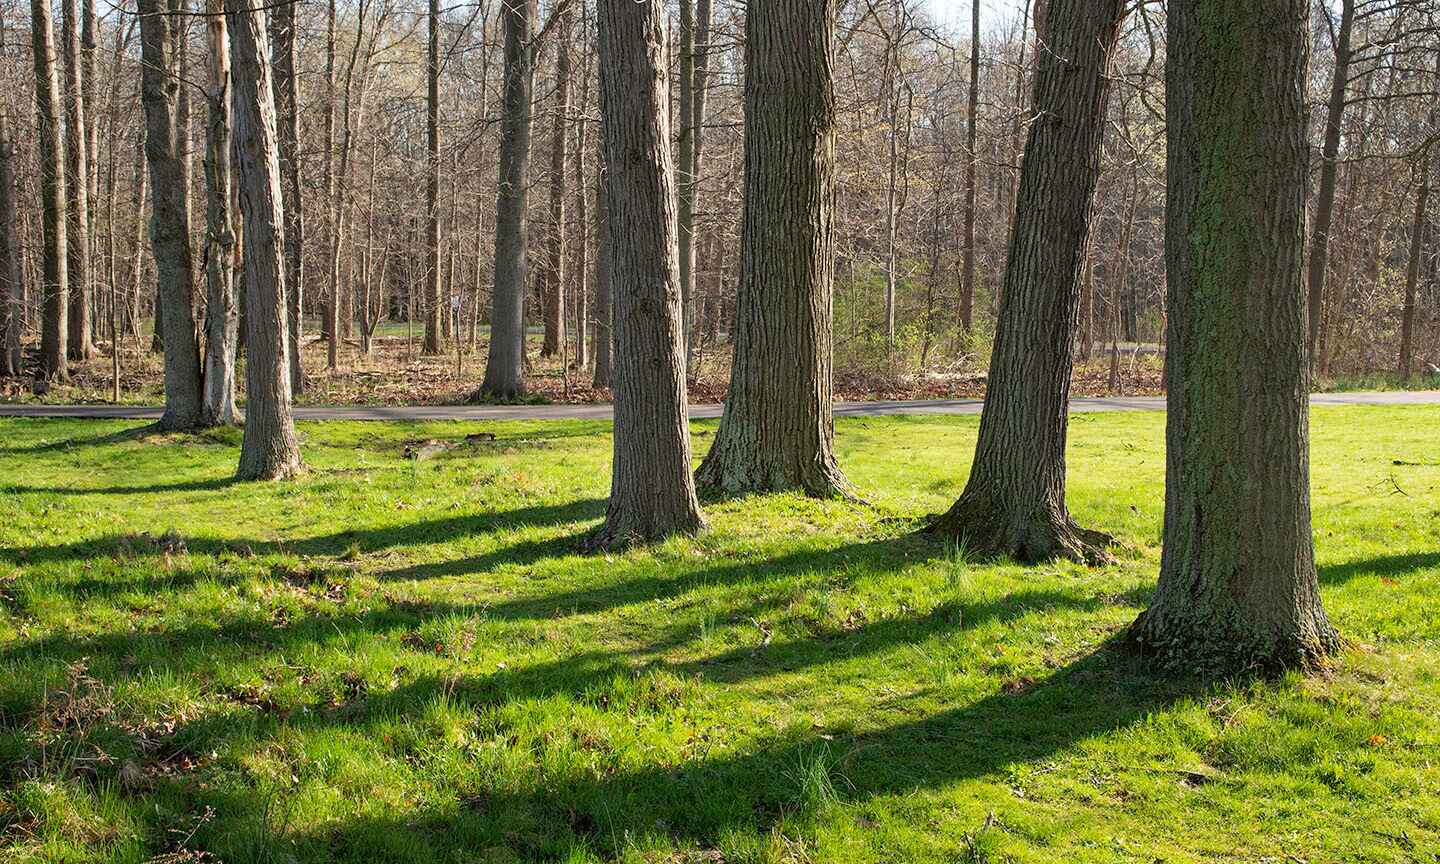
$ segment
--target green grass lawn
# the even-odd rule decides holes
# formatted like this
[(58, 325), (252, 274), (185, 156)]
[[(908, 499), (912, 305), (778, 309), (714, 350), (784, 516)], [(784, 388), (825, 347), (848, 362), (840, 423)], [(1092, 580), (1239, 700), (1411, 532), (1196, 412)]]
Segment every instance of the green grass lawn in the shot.
[[(1209, 684), (1151, 677), (1110, 643), (1145, 605), (1159, 564), (1164, 415), (1133, 412), (1072, 418), (1071, 505), (1083, 523), (1116, 532), (1128, 548), (1108, 569), (979, 562), (913, 532), (959, 493), (975, 442), (975, 417), (903, 417), (839, 422), (841, 461), (870, 503), (814, 502), (790, 496), (707, 502), (708, 532), (624, 555), (581, 557), (576, 540), (603, 516), (609, 461), (609, 426), (583, 423), (302, 425), (309, 476), (288, 485), (231, 485), (239, 433), (186, 437), (132, 434), (126, 423), (0, 420), (0, 860), (30, 862), (773, 862), (1437, 861), (1440, 824), (1440, 407), (1342, 408), (1314, 411), (1314, 513), (1325, 606), (1355, 646), (1329, 674)], [(497, 435), (414, 462), (405, 447), (480, 431)], [(697, 450), (708, 447), (715, 424), (696, 423)]]

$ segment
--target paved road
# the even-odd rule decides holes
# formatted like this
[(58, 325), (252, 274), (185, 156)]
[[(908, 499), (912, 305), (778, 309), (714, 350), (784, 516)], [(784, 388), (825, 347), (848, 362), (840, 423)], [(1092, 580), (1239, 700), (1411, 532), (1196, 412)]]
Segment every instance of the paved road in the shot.
[[(588, 405), (450, 406), (389, 407), (385, 406), (303, 407), (294, 411), (298, 420), (386, 420), (391, 421), (462, 420), (505, 420), (612, 419), (611, 406), (607, 404)], [(0, 417), (115, 419), (150, 420), (160, 417), (160, 408), (99, 405), (0, 405)], [(979, 414), (983, 403), (979, 399), (954, 400), (886, 401), (838, 403), (834, 408), (836, 416), (867, 416), (913, 414)], [(1312, 396), (1312, 405), (1377, 405), (1440, 404), (1440, 391), (1321, 393)], [(1071, 401), (1072, 412), (1156, 411), (1165, 409), (1164, 397), (1081, 397)], [(692, 419), (720, 417), (721, 405), (695, 405), (689, 410)]]

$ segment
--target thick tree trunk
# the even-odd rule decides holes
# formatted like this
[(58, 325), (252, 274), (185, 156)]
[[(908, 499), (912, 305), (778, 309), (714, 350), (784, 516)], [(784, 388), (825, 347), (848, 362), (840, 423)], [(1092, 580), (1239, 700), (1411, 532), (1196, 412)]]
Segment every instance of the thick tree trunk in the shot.
[(199, 425), (202, 401), (200, 360), (194, 313), (193, 277), (188, 210), (177, 98), (181, 82), (168, 73), (175, 68), (175, 53), (184, 19), (174, 13), (182, 9), (179, 0), (140, 0), (142, 47), (142, 98), (146, 119), (146, 151), (152, 195), (151, 236), (158, 276), (160, 307), (157, 314), (163, 339), (164, 361), (165, 411), (159, 427), (172, 430), (190, 430)]
[(1090, 561), (1105, 560), (1108, 537), (1076, 526), (1065, 503), (1065, 455), (1075, 324), (1104, 125), (1108, 67), (1127, 5), (1121, 0), (1057, 0), (1048, 9), (1045, 49), (1039, 58), (1034, 87), (1035, 114), (1022, 163), (1019, 192), (976, 455), (965, 491), (949, 512), (932, 525), (933, 531), (965, 540), (973, 551), (986, 555), (1008, 555), (1029, 563), (1059, 557)]
[(501, 0), (504, 31), (505, 76), (496, 225), (494, 280), (487, 365), (480, 390), (472, 397), (478, 401), (516, 399), (525, 393), (524, 371), (525, 331), (524, 318), (528, 233), (528, 169), (531, 147), (534, 56), (531, 35), (536, 0)]
[(593, 384), (595, 388), (610, 388), (613, 382), (613, 306), (611, 301), (610, 258), (608, 247), (609, 223), (606, 196), (606, 171), (604, 163), (602, 139), (602, 152), (596, 175), (596, 226), (597, 244), (595, 268), (595, 308), (593, 316), (594, 369)]
[(745, 137), (745, 198), (741, 234), (741, 275), (737, 297), (731, 382), (716, 440), (696, 475), (701, 484), (734, 493), (766, 492), (797, 488), (819, 498), (848, 493), (849, 484), (837, 465), (833, 449), (832, 391), (835, 159), (835, 100), (832, 81), (836, 0), (751, 0), (746, 20)]
[(638, 4), (630, 0), (600, 0), (598, 8), (602, 111), (609, 221), (605, 242), (608, 246), (616, 333), (616, 370), (613, 477), (606, 522), (588, 539), (591, 548), (611, 548), (699, 530), (704, 525), (691, 474), (679, 282), (675, 183), (667, 105), (665, 41), (658, 2)]
[(1171, 4), (1168, 21), (1167, 110), (1168, 135), (1166, 257), (1168, 290), (1167, 425), (1167, 489), (1161, 573), (1151, 604), (1130, 629), (1133, 642), (1166, 668), (1220, 673), (1315, 663), (1336, 651), (1341, 645), (1321, 606), (1314, 560), (1309, 496), (1307, 314), (1302, 274), (1307, 158), (1305, 99), (1309, 12), (1305, 0), (1257, 0), (1248, 4)]
[(424, 286), (425, 306), (425, 317), (422, 355), (433, 356), (442, 353), (442, 315), (445, 310), (441, 295), (439, 190), (441, 168), (439, 134), (439, 25), (440, 7), (439, 0), (430, 0), (428, 20), (427, 89), (426, 232), (426, 266)]
[(555, 30), (557, 61), (555, 100), (556, 107), (552, 125), (549, 216), (550, 230), (547, 265), (540, 274), (543, 305), (544, 332), (541, 355), (547, 357), (559, 355), (566, 338), (566, 290), (567, 286), (566, 249), (566, 205), (567, 167), (569, 162), (567, 129), (571, 103), (571, 64), (570, 43), (572, 27), (570, 14), (565, 12)]
[(32, 45), (36, 79), (37, 127), (37, 151), (40, 163), (40, 185), (43, 215), (42, 294), (43, 306), (40, 367), (36, 375), (53, 381), (68, 379), (67, 360), (69, 289), (66, 216), (65, 147), (61, 137), (62, 117), (60, 89), (56, 72), (57, 58), (50, 5), (42, 0), (32, 0)]
[(62, 34), (64, 50), (64, 101), (66, 140), (65, 144), (68, 206), (67, 225), (69, 294), (67, 352), (69, 360), (87, 360), (94, 355), (91, 321), (93, 299), (90, 238), (90, 180), (89, 141), (86, 131), (85, 86), (80, 34), (81, 26), (77, 0), (62, 0)]
[(300, 472), (302, 465), (292, 418), (284, 273), (282, 258), (284, 221), (275, 112), (269, 60), (265, 52), (266, 14), (261, 0), (225, 0), (233, 56), (232, 103), (240, 209), (243, 222), (243, 250), (247, 338), (246, 393), (246, 420), (237, 476), (241, 480), (282, 479)]
[(235, 379), (238, 342), (239, 310), (234, 285), (235, 236), (230, 208), (233, 194), (229, 50), (223, 0), (206, 0), (206, 21), (210, 67), (207, 96), (207, 118), (205, 168), (207, 200), (205, 265), (206, 301), (203, 402), (200, 421), (203, 426), (234, 425), (242, 419), (235, 400)]
[(1352, 33), (1355, 11), (1355, 0), (1342, 0), (1341, 16), (1336, 36), (1335, 59), (1328, 104), (1319, 183), (1309, 244), (1307, 357), (1313, 366), (1318, 355), (1318, 344), (1321, 331), (1324, 289), (1335, 197), (1338, 159), (1350, 66)]
[(19, 253), (19, 231), (16, 202), (18, 190), (16, 184), (17, 148), (11, 132), (11, 120), (6, 108), (0, 106), (0, 377), (19, 377), (22, 371), (21, 342), (20, 338), (23, 315)]
[(272, 29), (273, 84), (277, 113), (280, 163), (284, 185), (283, 206), (286, 219), (284, 240), (286, 271), (288, 365), (293, 395), (304, 393), (304, 377), (301, 353), (303, 330), (304, 263), (305, 224), (302, 195), (302, 166), (299, 149), (298, 100), (298, 80), (296, 70), (295, 3), (279, 3), (274, 6), (270, 21)]

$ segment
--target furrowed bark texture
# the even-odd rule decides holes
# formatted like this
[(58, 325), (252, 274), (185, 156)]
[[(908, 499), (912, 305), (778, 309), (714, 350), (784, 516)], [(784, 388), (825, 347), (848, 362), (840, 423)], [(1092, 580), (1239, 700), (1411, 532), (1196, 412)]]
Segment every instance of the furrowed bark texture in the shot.
[(207, 196), (205, 266), (206, 300), (203, 399), (200, 422), (202, 426), (234, 425), (242, 421), (235, 399), (236, 356), (238, 348), (239, 308), (234, 286), (235, 239), (231, 209), (233, 191), (231, 118), (229, 86), (230, 64), (227, 29), (223, 15), (223, 0), (207, 0), (205, 25), (207, 29), (210, 69), (207, 97), (206, 151), (204, 164)]
[(665, 74), (665, 40), (658, 3), (627, 0), (600, 0), (598, 10), (603, 144), (608, 172), (605, 189), (609, 218), (606, 231), (615, 329), (614, 447), (612, 489), (605, 522), (588, 541), (591, 548), (609, 548), (701, 529), (703, 522), (693, 482), (687, 418), (676, 219), (676, 195)]
[(288, 362), (293, 394), (304, 393), (304, 377), (301, 357), (304, 281), (303, 253), (305, 230), (301, 192), (302, 188), (298, 117), (298, 81), (296, 70), (295, 3), (279, 3), (271, 11), (273, 74), (272, 82), (277, 115), (281, 171), (284, 183), (285, 245), (288, 347)]
[(246, 294), (246, 420), (237, 475), (240, 480), (268, 480), (288, 478), (302, 471), (302, 464), (292, 418), (286, 297), (282, 259), (284, 221), (275, 114), (269, 58), (265, 52), (266, 14), (260, 0), (225, 0), (233, 56), (232, 103), (240, 210), (243, 222), (244, 279)]
[(1221, 672), (1311, 664), (1335, 652), (1341, 645), (1320, 604), (1314, 559), (1309, 496), (1307, 308), (1302, 276), (1307, 158), (1305, 95), (1308, 8), (1304, 0), (1210, 0), (1170, 6), (1167, 69), (1168, 176), (1166, 250), (1168, 290), (1167, 427), (1167, 489), (1161, 573), (1151, 605), (1130, 629), (1132, 640), (1164, 667)]
[(834, 274), (835, 104), (832, 80), (836, 2), (827, 0), (751, 0), (746, 20), (745, 147), (745, 197), (741, 236), (741, 274), (737, 302), (731, 382), (716, 440), (696, 475), (700, 484), (738, 493), (800, 489), (817, 498), (846, 494), (849, 486), (834, 457), (832, 407), (832, 291)]
[(497, 204), (494, 288), (492, 303), (490, 340), (485, 373), (477, 400), (510, 400), (525, 394), (523, 371), (524, 349), (524, 296), (526, 284), (528, 169), (531, 148), (534, 59), (531, 33), (535, 12), (535, 0), (501, 0), (504, 31), (505, 78), (500, 153), (499, 194)]
[(1082, 529), (1073, 520), (1065, 503), (1065, 455), (1073, 342), (1094, 191), (1103, 136), (1108, 67), (1127, 5), (1121, 0), (1059, 0), (1048, 6), (1034, 89), (1035, 118), (1027, 140), (985, 401), (972, 471), (963, 495), (930, 529), (960, 540), (981, 555), (1007, 555), (1028, 563), (1060, 557), (1091, 562), (1105, 560), (1106, 535)]
[(86, 360), (95, 354), (91, 334), (92, 276), (91, 267), (89, 192), (91, 171), (85, 109), (86, 85), (83, 74), (81, 42), (81, 24), (77, 0), (64, 0), (62, 7), (65, 95), (67, 227), (69, 289), (67, 355), (70, 360)]
[(56, 72), (57, 58), (50, 5), (42, 0), (32, 0), (32, 46), (36, 78), (37, 145), (40, 167), (43, 237), (41, 292), (44, 304), (42, 323), (40, 366), (36, 376), (59, 382), (68, 379), (67, 360), (68, 277), (64, 159), (64, 145), (61, 135), (61, 98)]
[(158, 425), (169, 430), (189, 430), (199, 425), (202, 401), (200, 360), (194, 312), (194, 279), (189, 229), (189, 211), (179, 117), (179, 76), (172, 74), (177, 68), (178, 34), (185, 21), (174, 13), (183, 9), (179, 0), (140, 0), (142, 55), (142, 100), (146, 121), (146, 152), (151, 188), (151, 239), (158, 278), (159, 314), (164, 356), (165, 411)]

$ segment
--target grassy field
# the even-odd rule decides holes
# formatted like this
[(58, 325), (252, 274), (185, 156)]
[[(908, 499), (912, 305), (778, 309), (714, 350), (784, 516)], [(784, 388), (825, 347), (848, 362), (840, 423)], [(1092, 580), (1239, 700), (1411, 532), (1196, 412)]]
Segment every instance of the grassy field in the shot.
[[(1436, 862), (1440, 823), (1440, 408), (1345, 408), (1314, 412), (1315, 522), (1325, 604), (1354, 646), (1328, 674), (1210, 684), (1152, 677), (1110, 643), (1146, 603), (1158, 566), (1163, 465), (1162, 414), (1077, 415), (1070, 453), (1072, 505), (1082, 522), (1116, 532), (1129, 548), (1107, 569), (983, 562), (914, 534), (922, 515), (940, 510), (960, 491), (976, 433), (975, 417), (913, 417), (841, 421), (841, 461), (870, 503), (813, 502), (790, 496), (707, 502), (708, 532), (619, 556), (580, 557), (576, 540), (602, 517), (608, 482), (608, 426), (585, 423), (302, 425), (309, 475), (290, 485), (232, 485), (239, 433), (181, 437), (135, 434), (133, 424), (0, 420), (0, 854), (4, 862), (766, 862)], [(697, 450), (709, 445), (715, 425), (697, 423)]]

